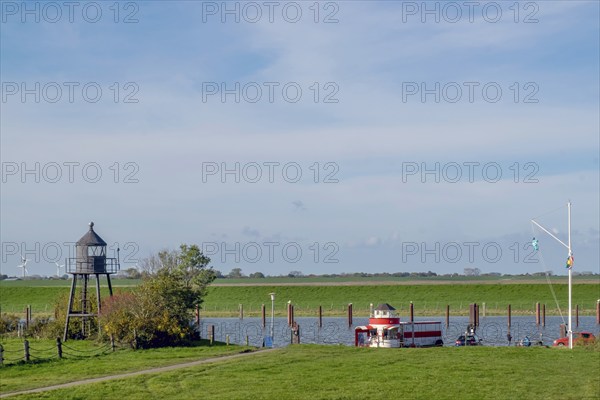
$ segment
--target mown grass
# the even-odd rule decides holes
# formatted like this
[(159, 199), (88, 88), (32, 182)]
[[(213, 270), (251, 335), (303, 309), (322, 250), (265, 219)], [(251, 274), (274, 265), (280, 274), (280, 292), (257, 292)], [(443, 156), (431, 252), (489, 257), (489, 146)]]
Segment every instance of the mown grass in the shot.
[[(356, 315), (367, 315), (370, 303), (376, 304), (388, 302), (404, 313), (412, 300), (417, 315), (444, 315), (446, 305), (450, 305), (452, 315), (467, 315), (469, 304), (475, 302), (481, 305), (486, 304), (486, 315), (498, 315), (506, 313), (506, 306), (510, 303), (514, 314), (533, 314), (536, 301), (546, 305), (547, 315), (557, 315), (557, 310), (550, 286), (544, 283), (536, 284), (523, 283), (519, 284), (456, 284), (448, 285), (415, 285), (289, 286), (211, 286), (203, 307), (203, 315), (208, 316), (233, 316), (238, 314), (239, 304), (244, 304), (244, 311), (246, 316), (259, 316), (261, 304), (266, 304), (270, 308), (270, 292), (276, 292), (276, 315), (285, 315), (287, 301), (291, 300), (295, 305), (296, 316), (315, 316), (320, 305), (327, 316), (344, 315), (347, 304), (352, 302)], [(27, 304), (32, 306), (34, 314), (52, 314), (56, 297), (61, 293), (68, 291), (67, 287), (18, 287), (2, 285), (0, 289), (0, 306), (2, 312), (22, 313)], [(600, 296), (600, 284), (581, 284), (573, 284), (573, 304), (580, 305), (580, 315), (594, 315), (597, 300)], [(552, 284), (562, 310), (567, 308), (568, 288), (566, 284)], [(115, 287), (115, 292), (131, 290), (131, 287)], [(106, 287), (102, 289), (102, 295), (107, 296)]]
[(426, 399), (594, 399), (600, 398), (600, 365), (598, 352), (579, 348), (573, 350), (540, 348), (487, 348), (371, 349), (334, 346), (301, 345), (288, 347), (271, 353), (259, 353), (246, 358), (192, 367), (176, 371), (134, 377), (18, 397), (30, 399), (99, 399), (116, 398), (139, 399), (186, 399), (209, 398), (244, 399), (385, 399), (393, 398)]
[[(78, 380), (146, 369), (225, 355), (238, 353), (251, 348), (243, 346), (230, 346), (217, 342), (211, 347), (206, 340), (201, 340), (193, 346), (141, 350), (123, 349), (112, 352), (107, 348), (92, 341), (69, 341), (64, 344), (64, 359), (59, 360), (55, 357), (56, 351), (56, 343), (52, 340), (30, 340), (31, 354), (44, 358), (54, 357), (50, 360), (27, 363), (21, 362), (0, 367), (0, 393), (41, 387)], [(23, 341), (15, 339), (6, 339), (1, 342), (6, 351), (5, 355), (6, 359), (22, 357)]]

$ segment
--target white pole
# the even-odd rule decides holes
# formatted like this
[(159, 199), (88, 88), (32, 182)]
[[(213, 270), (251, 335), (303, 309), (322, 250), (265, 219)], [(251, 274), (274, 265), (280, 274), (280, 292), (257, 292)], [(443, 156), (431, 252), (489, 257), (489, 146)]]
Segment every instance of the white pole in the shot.
[[(572, 320), (572, 264), (570, 264), (568, 272), (568, 333), (568, 337), (569, 349), (573, 349), (573, 343)], [(569, 200), (568, 205), (568, 255), (569, 259), (572, 255), (571, 240), (571, 203)]]

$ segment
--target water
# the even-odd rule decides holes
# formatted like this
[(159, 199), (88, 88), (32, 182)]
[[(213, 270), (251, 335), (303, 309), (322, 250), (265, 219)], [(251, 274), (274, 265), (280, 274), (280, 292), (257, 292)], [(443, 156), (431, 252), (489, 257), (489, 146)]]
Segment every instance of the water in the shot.
[[(323, 318), (323, 326), (318, 328), (318, 319), (309, 317), (300, 317), (295, 319), (300, 327), (300, 343), (306, 343), (354, 346), (354, 327), (368, 324), (368, 318), (353, 318), (353, 326), (349, 329), (346, 317), (337, 317)], [(245, 318), (241, 320), (237, 318), (203, 318), (201, 322), (201, 334), (203, 338), (207, 338), (209, 325), (215, 325), (215, 340), (225, 342), (228, 334), (232, 344), (244, 344), (247, 336), (251, 346), (262, 346), (264, 336), (269, 335), (270, 329), (270, 318), (267, 319), (267, 328), (262, 328), (261, 318)], [(512, 316), (511, 323), (512, 346), (527, 335), (533, 342), (541, 338), (544, 345), (552, 345), (553, 340), (559, 337), (559, 327), (564, 321), (559, 317), (546, 317), (546, 327), (536, 326), (534, 316)], [(507, 346), (507, 316), (502, 316), (480, 317), (480, 325), (477, 329), (477, 336), (483, 340), (483, 344), (487, 346)], [(449, 327), (444, 326), (445, 317), (427, 317), (423, 318), (415, 318), (415, 321), (442, 321), (444, 346), (453, 346), (456, 339), (466, 330), (468, 323), (468, 317), (451, 317)], [(291, 340), (291, 330), (287, 324), (287, 318), (274, 318), (274, 341), (275, 347), (281, 347), (289, 344)], [(592, 331), (597, 337), (600, 332), (600, 325), (595, 324), (595, 316), (579, 317), (579, 327), (575, 327), (575, 322), (573, 318), (573, 331)]]

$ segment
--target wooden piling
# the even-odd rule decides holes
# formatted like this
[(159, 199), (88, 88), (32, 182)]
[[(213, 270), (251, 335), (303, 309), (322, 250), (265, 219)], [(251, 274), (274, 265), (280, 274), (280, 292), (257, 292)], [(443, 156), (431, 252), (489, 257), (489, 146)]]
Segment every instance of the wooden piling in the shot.
[(265, 328), (266, 326), (266, 309), (265, 304), (262, 304), (261, 307), (261, 314), (262, 328)]
[(295, 317), (294, 312), (295, 314), (295, 308), (293, 304), (290, 307), (291, 312), (290, 316), (291, 314), (290, 324), (293, 325), (295, 321)]
[(249, 346), (249, 337), (247, 334), (245, 337), (245, 345), (248, 346)]
[(507, 315), (508, 319), (507, 321), (507, 325), (510, 331), (511, 323), (511, 306), (512, 305), (508, 304), (507, 309)]
[(538, 302), (536, 302), (535, 307), (535, 316), (536, 326), (539, 326), (540, 324), (541, 317), (540, 308), (540, 303)]
[(470, 304), (469, 305), (469, 325), (471, 326), (475, 326), (476, 321), (475, 320), (475, 305), (476, 304), (472, 303)]
[(26, 338), (23, 343), (24, 345), (24, 358), (26, 362), (30, 361), (30, 353), (29, 342)]
[(579, 325), (579, 305), (576, 305), (575, 314), (576, 327), (580, 326)]
[(414, 322), (414, 305), (412, 301), (410, 302), (409, 311), (409, 320), (411, 323)]
[(596, 324), (600, 324), (600, 298), (598, 301), (597, 299), (596, 314)]
[(484, 301), (482, 304), (483, 308), (482, 312), (484, 319), (486, 316), (486, 304)]
[(348, 304), (347, 313), (348, 327), (351, 327), (353, 323), (353, 307), (352, 303), (350, 303)]
[(227, 333), (226, 338), (226, 346), (229, 346), (230, 342), (230, 337)]
[(320, 329), (322, 326), (322, 306), (319, 306), (318, 311), (318, 325)]
[(213, 345), (214, 343), (214, 335), (215, 329), (214, 325), (209, 325), (209, 333), (208, 331), (209, 337), (210, 345)]
[(242, 320), (243, 320), (243, 304), (239, 304), (239, 319)]
[(475, 326), (478, 327), (479, 325), (479, 305), (476, 303), (474, 303), (474, 318)]
[(291, 326), (292, 322), (291, 315), (291, 310), (292, 304), (291, 306), (291, 301), (288, 301), (287, 306), (287, 322), (288, 326)]
[(449, 325), (450, 310), (450, 306), (448, 305), (446, 305), (446, 318), (445, 323), (446, 321), (446, 327), (450, 326)]
[(544, 304), (542, 304), (542, 326), (545, 327), (546, 323), (546, 305)]

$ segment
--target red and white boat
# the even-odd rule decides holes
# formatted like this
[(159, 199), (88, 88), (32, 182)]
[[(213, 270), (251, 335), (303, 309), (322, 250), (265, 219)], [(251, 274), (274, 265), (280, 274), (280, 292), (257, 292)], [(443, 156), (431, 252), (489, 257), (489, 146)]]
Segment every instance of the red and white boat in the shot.
[(369, 324), (365, 326), (359, 326), (355, 328), (355, 346), (360, 347), (379, 347), (388, 348), (411, 347), (418, 347), (443, 346), (441, 322), (434, 321), (402, 322), (396, 314), (396, 309), (389, 304), (385, 303), (377, 306), (370, 315)]

